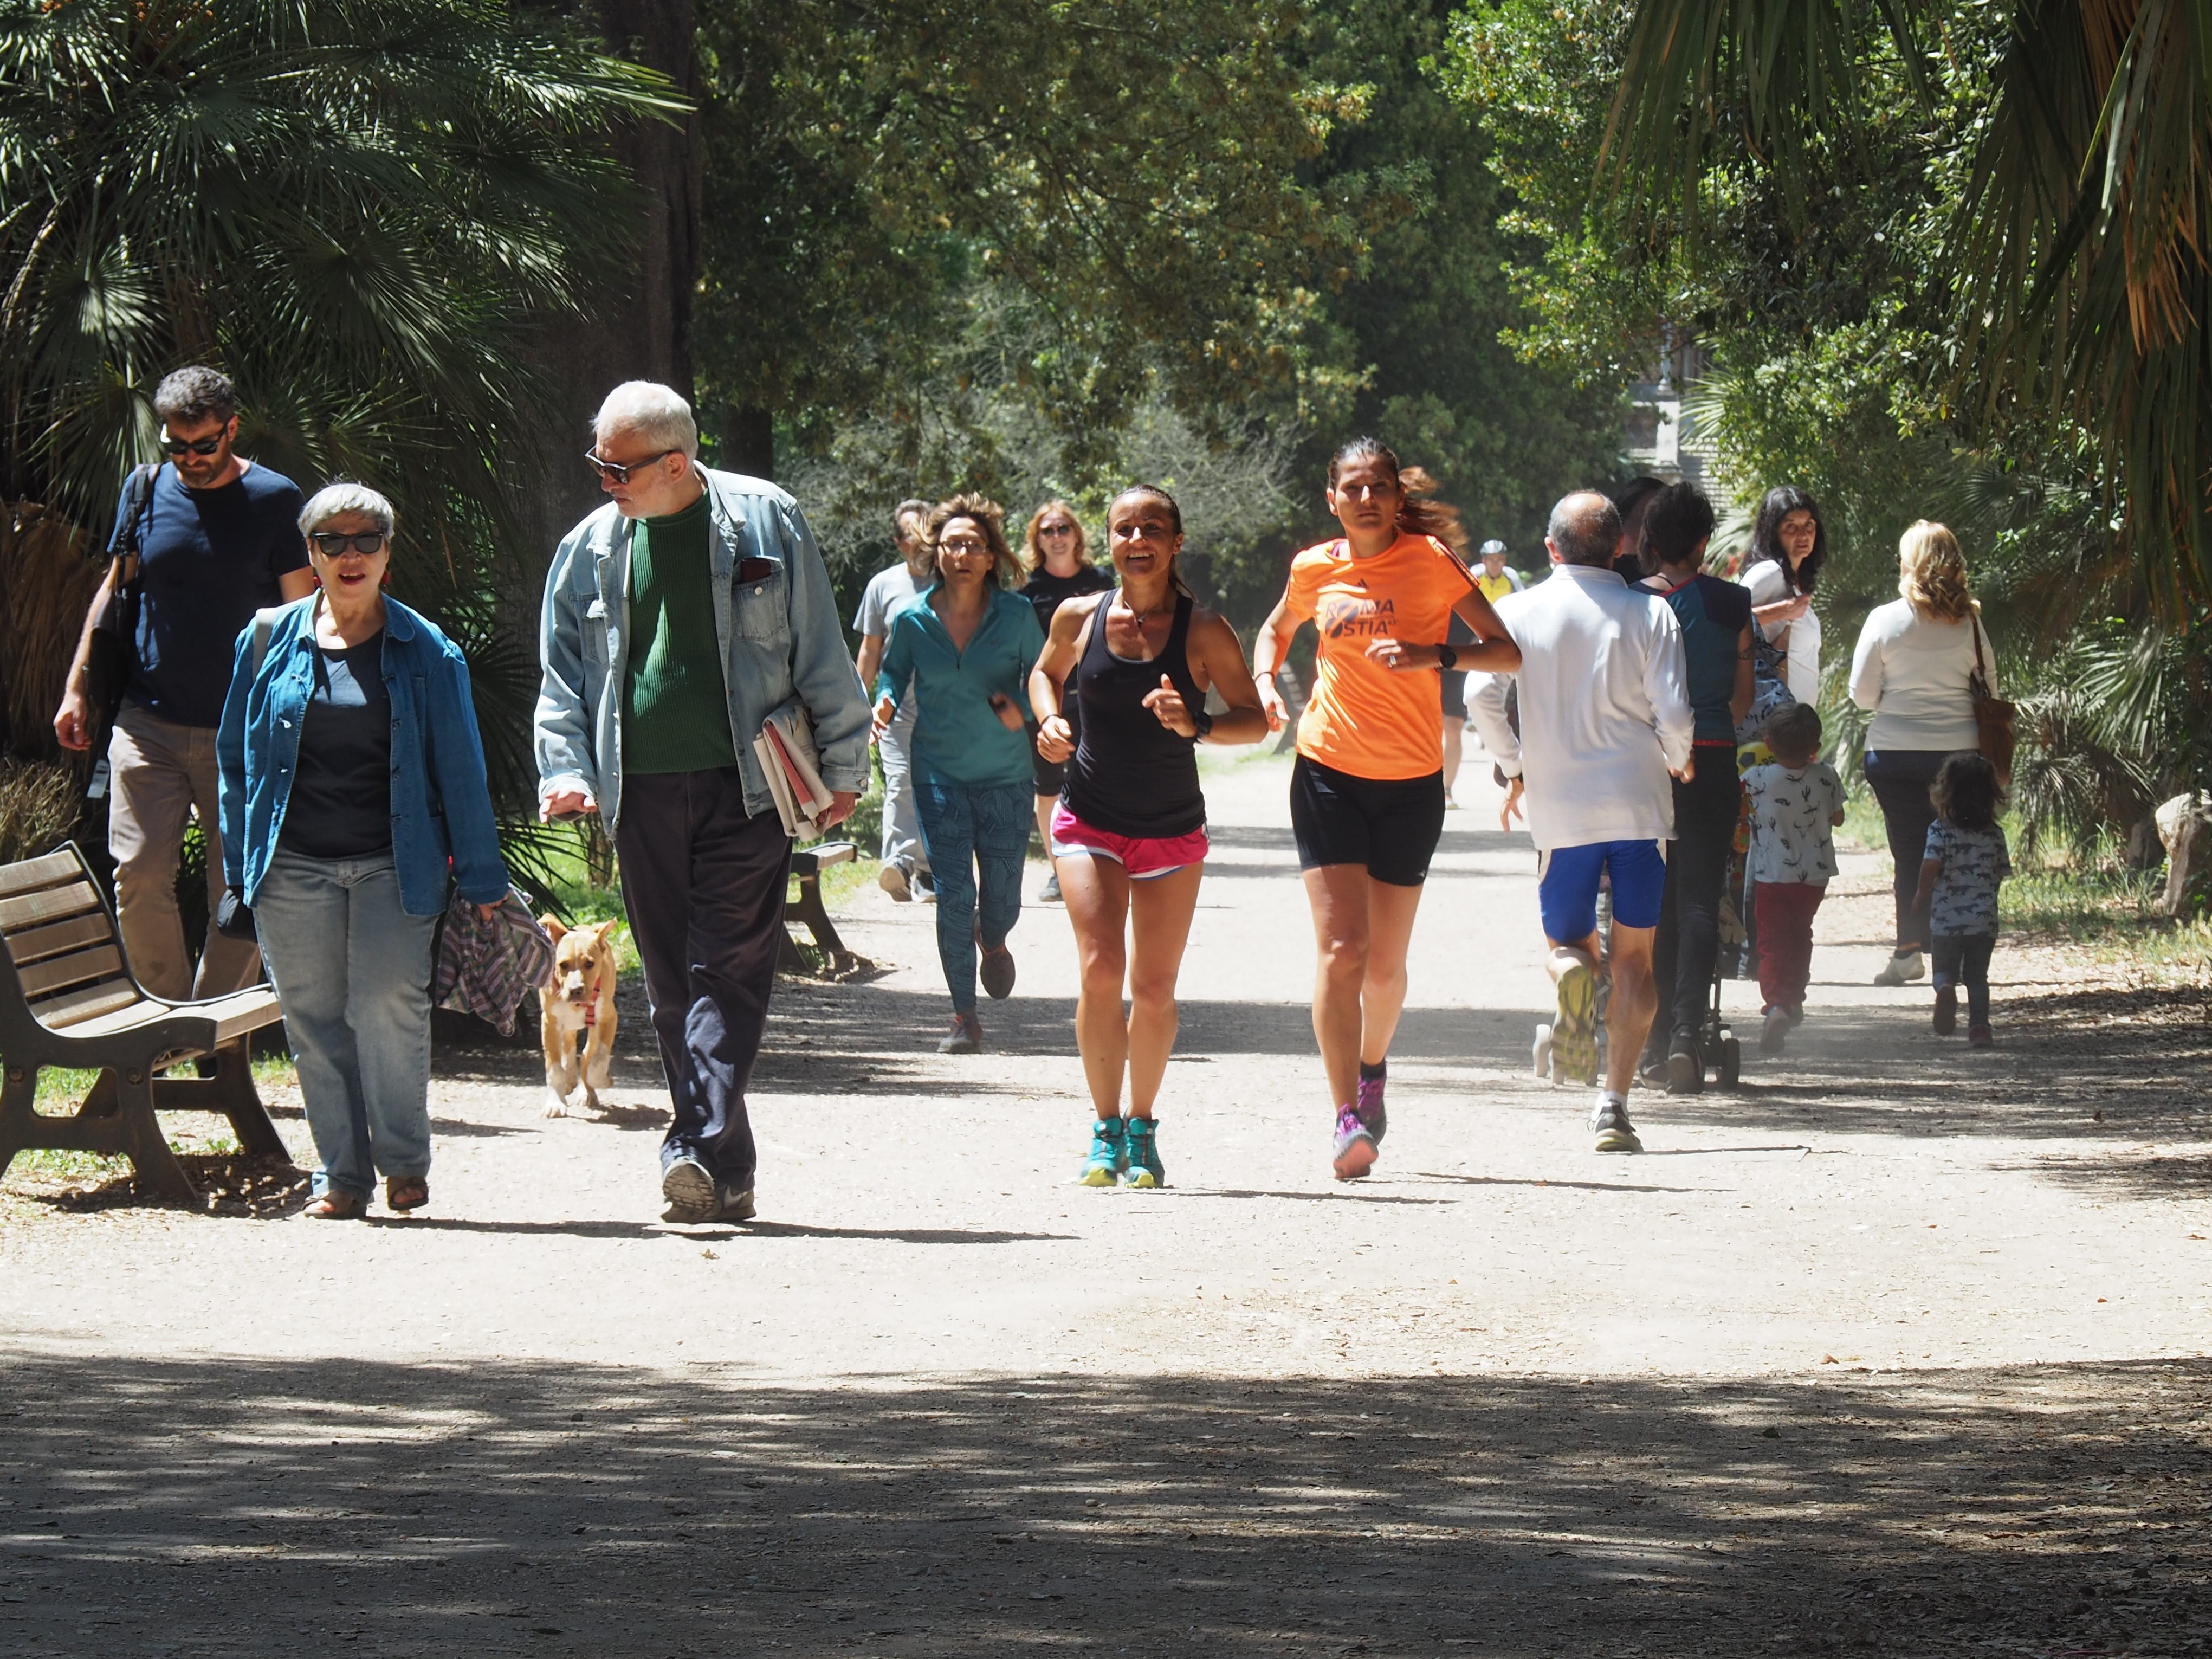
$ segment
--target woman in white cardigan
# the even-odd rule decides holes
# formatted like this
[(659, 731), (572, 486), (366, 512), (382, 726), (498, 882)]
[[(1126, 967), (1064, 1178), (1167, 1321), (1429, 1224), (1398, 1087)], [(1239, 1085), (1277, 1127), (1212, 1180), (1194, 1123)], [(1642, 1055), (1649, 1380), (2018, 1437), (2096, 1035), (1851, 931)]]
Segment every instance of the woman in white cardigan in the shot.
[(1969, 589), (1966, 564), (1954, 535), (1942, 525), (1923, 520), (1914, 524), (1900, 539), (1900, 599), (1875, 609), (1867, 618), (1855, 651), (1850, 689), (1853, 702), (1875, 715), (1865, 744), (1864, 773), (1882, 809), (1895, 872), (1896, 933), (1894, 954), (1874, 982), (1894, 986), (1924, 976), (1929, 917), (1914, 902), (1929, 830), (1936, 815), (1928, 791), (1944, 761), (1954, 753), (1978, 750), (1978, 735), (1970, 683), (1977, 665), (1977, 647), (1990, 691), (1996, 691), (1994, 654)]
[(1759, 671), (1765, 675), (1771, 662), (1795, 702), (1811, 703), (1819, 702), (1821, 621), (1812, 607), (1812, 596), (1826, 556), (1825, 529), (1814, 498), (1795, 485), (1771, 489), (1761, 502), (1741, 581), (1751, 592), (1754, 618), (1765, 648)]

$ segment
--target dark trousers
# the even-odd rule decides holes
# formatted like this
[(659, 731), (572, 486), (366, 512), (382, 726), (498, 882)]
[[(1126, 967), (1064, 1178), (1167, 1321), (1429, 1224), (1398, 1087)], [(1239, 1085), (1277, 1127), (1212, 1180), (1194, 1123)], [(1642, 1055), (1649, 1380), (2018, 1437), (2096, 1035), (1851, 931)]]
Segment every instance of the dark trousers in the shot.
[(1738, 822), (1741, 794), (1733, 750), (1715, 746), (1695, 750), (1696, 769), (1690, 782), (1673, 781), (1676, 838), (1668, 843), (1664, 896), (1654, 948), (1653, 973), (1658, 1014), (1653, 1024), (1651, 1042), (1654, 1050), (1663, 1038), (1694, 1034), (1703, 1024), (1718, 949), (1719, 908)]
[(699, 772), (625, 776), (616, 838), (628, 921), (643, 969), (652, 1019), (674, 1113), (662, 1150), (663, 1168), (679, 1156), (695, 1157), (716, 1179), (738, 1190), (752, 1187), (757, 1158), (744, 1096), (761, 1047), (780, 953), (792, 845), (775, 811), (747, 817), (741, 772), (735, 767)]
[(1969, 1030), (1990, 1024), (1990, 996), (1988, 970), (1995, 942), (1994, 934), (1934, 936), (1932, 942), (1932, 985), (1936, 988), (1963, 984), (1966, 989)]
[(1754, 895), (1759, 981), (1763, 1010), (1802, 1008), (1809, 979), (1814, 915), (1825, 895), (1825, 883), (1761, 882), (1755, 884)]
[(1952, 751), (1887, 750), (1866, 753), (1863, 769), (1883, 813), (1890, 853), (1893, 860), (1897, 951), (1923, 949), (1929, 944), (1928, 913), (1913, 906), (1929, 831), (1936, 816), (1928, 789)]

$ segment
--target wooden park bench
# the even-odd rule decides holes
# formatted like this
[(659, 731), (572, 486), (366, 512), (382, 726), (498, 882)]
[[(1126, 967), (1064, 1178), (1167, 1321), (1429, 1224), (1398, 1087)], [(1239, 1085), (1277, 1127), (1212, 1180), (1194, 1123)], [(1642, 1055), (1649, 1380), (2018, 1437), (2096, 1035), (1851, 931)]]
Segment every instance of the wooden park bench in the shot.
[[(0, 866), (0, 937), (7, 946), (0, 972), (0, 1177), (21, 1150), (64, 1149), (129, 1156), (143, 1189), (189, 1202), (198, 1195), (168, 1144), (156, 1115), (161, 1110), (199, 1110), (228, 1116), (244, 1153), (289, 1158), (252, 1085), (248, 1048), (251, 1032), (282, 1018), (275, 993), (265, 985), (209, 1000), (173, 1003), (149, 996), (136, 981), (122, 953), (112, 916), (81, 854), (73, 845), (44, 857)], [(40, 1070), (47, 1066), (98, 1071), (100, 1076), (73, 1115), (51, 1115), (33, 1109)], [(169, 1065), (202, 1056), (213, 1057), (213, 1076), (171, 1079), (156, 1074)]]
[(786, 926), (780, 964), (784, 971), (806, 975), (815, 971), (800, 953), (789, 929), (793, 923), (805, 927), (817, 947), (833, 963), (841, 960), (846, 950), (824, 907), (820, 892), (820, 872), (824, 866), (854, 860), (856, 854), (855, 844), (846, 842), (825, 842), (793, 852), (791, 875), (799, 883), (799, 897), (787, 900), (784, 914)]

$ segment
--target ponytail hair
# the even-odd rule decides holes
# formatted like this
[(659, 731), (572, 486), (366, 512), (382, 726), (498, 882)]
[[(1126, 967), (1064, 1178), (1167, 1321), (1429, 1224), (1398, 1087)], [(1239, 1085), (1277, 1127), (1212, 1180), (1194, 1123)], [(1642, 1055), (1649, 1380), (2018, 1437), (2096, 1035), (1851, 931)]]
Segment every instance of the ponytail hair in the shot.
[(1344, 468), (1364, 461), (1380, 461), (1386, 466), (1402, 495), (1395, 527), (1401, 535), (1426, 536), (1442, 542), (1463, 561), (1467, 558), (1469, 539), (1456, 507), (1432, 499), (1437, 486), (1436, 481), (1419, 466), (1402, 466), (1395, 453), (1376, 438), (1363, 437), (1346, 444), (1332, 457), (1328, 471), (1328, 484), (1334, 489)]

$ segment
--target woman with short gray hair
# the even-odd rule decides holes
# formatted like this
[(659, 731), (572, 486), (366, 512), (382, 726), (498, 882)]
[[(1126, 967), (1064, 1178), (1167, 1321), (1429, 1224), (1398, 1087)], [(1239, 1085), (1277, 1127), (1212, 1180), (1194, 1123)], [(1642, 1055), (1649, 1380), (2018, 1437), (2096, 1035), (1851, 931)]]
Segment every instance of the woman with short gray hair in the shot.
[(307, 1214), (320, 1219), (362, 1217), (380, 1171), (388, 1209), (403, 1212), (427, 1204), (431, 1141), (428, 1103), (432, 939), (451, 884), (487, 915), (508, 891), (463, 654), (432, 623), (384, 593), (396, 516), (385, 496), (361, 484), (337, 483), (317, 493), (301, 515), (319, 592), (283, 608), (261, 612), (240, 637), (218, 738), (227, 927), (257, 933), (281, 1005), (320, 1164)]

